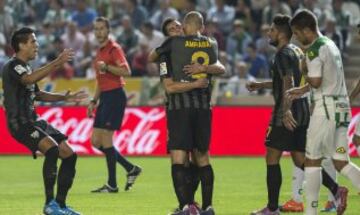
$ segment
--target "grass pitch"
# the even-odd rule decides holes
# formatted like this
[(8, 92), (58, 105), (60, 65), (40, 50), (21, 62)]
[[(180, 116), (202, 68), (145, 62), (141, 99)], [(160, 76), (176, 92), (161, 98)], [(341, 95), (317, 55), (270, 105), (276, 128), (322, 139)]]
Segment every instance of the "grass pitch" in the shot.
[[(118, 185), (121, 190), (118, 194), (91, 194), (90, 190), (103, 185), (106, 180), (106, 170), (104, 157), (79, 157), (77, 167), (77, 173), (73, 187), (70, 192), (67, 203), (71, 206), (85, 215), (110, 215), (114, 214), (125, 215), (165, 215), (174, 208), (177, 204), (170, 176), (170, 163), (168, 158), (131, 157), (130, 160), (143, 168), (143, 172), (136, 182), (132, 190), (126, 192), (122, 190), (125, 183), (125, 171), (118, 165)], [(267, 196), (265, 178), (266, 166), (263, 158), (237, 158), (232, 157), (228, 158), (213, 158), (212, 162), (215, 173), (214, 207), (218, 215), (247, 215), (252, 211), (265, 205)], [(33, 160), (31, 156), (0, 156), (0, 215), (41, 215), (44, 200), (41, 171), (43, 157)], [(283, 181), (280, 200), (282, 202), (289, 199), (291, 195), (291, 178), (292, 166), (290, 158), (283, 158), (282, 165)], [(360, 215), (360, 196), (348, 180), (339, 176), (339, 182), (349, 187), (349, 196), (348, 209), (345, 215)], [(327, 198), (327, 191), (322, 187), (321, 194), (321, 207)], [(197, 201), (201, 202), (200, 192), (198, 190)], [(360, 159), (353, 159), (354, 162), (360, 165)]]

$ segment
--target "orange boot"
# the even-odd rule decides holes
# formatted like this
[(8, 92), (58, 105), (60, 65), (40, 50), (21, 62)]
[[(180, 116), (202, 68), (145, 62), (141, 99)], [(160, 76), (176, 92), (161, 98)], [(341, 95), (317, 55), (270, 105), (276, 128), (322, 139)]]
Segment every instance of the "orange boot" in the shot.
[(302, 202), (299, 203), (295, 201), (292, 199), (288, 201), (285, 204), (280, 207), (280, 211), (283, 212), (303, 212), (304, 210), (304, 206)]

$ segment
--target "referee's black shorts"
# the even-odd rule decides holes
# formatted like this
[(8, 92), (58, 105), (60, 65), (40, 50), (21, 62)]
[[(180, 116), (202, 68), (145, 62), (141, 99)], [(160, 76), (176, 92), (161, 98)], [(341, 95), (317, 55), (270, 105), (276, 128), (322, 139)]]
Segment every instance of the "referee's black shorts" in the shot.
[(100, 97), (100, 102), (97, 108), (93, 127), (98, 128), (110, 130), (120, 130), (121, 126), (124, 115), (127, 99), (123, 88), (118, 88), (112, 90), (101, 92)]
[(286, 127), (282, 126), (269, 126), (267, 132), (265, 143), (266, 146), (269, 147), (277, 149), (281, 151), (294, 151), (305, 152), (306, 141), (307, 131), (307, 126), (302, 126), (298, 127), (293, 131), (288, 130)]
[(167, 120), (168, 138), (167, 147), (168, 151), (175, 150), (192, 151), (194, 148), (201, 152), (205, 152), (209, 150), (211, 131), (211, 118), (212, 118), (210, 109), (182, 109), (178, 110), (167, 110)]

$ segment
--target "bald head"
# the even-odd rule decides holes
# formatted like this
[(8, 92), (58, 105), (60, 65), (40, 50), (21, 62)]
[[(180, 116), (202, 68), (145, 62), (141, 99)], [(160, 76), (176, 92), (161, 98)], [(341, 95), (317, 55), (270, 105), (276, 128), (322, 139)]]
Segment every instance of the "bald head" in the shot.
[(198, 27), (200, 29), (203, 25), (203, 17), (200, 12), (194, 11), (190, 11), (192, 12), (187, 13), (184, 19), (184, 24), (194, 25)]
[(183, 20), (185, 33), (188, 34), (192, 34), (203, 31), (204, 26), (203, 17), (200, 12), (194, 11), (190, 11), (192, 12), (187, 13)]

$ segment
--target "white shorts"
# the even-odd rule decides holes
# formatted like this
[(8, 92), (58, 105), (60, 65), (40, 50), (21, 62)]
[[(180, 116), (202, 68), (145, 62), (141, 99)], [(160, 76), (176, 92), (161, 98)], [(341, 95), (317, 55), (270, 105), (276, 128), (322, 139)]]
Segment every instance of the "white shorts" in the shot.
[(328, 120), (326, 116), (313, 115), (310, 119), (309, 127), (307, 132), (306, 155), (307, 158), (315, 160), (320, 159), (326, 157), (330, 157), (337, 160), (342, 160), (346, 161), (350, 159), (348, 154), (349, 150), (347, 139), (347, 128), (342, 126), (343, 127), (336, 128), (336, 122), (332, 120)]

